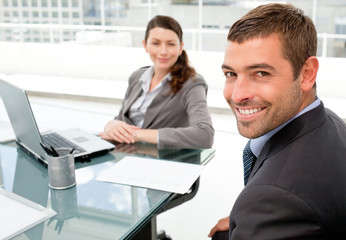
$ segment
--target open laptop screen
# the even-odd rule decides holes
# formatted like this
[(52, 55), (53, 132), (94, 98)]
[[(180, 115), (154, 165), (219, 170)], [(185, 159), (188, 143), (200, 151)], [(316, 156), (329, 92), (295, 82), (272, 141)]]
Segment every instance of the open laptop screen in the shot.
[(18, 143), (28, 150), (34, 154), (38, 154), (41, 156), (35, 156), (41, 159), (45, 159), (45, 153), (39, 144), (42, 140), (34, 117), (32, 111), (28, 98), (24, 90), (10, 84), (0, 79), (0, 94), (2, 98), (4, 104), (7, 110), (9, 118), (16, 136)]

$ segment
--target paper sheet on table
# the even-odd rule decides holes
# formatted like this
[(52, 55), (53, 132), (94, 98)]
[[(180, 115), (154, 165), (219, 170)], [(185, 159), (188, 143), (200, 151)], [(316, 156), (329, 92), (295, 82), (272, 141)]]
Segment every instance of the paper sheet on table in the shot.
[(40, 205), (22, 197), (16, 194), (12, 193), (0, 188), (0, 239), (9, 239), (23, 232), (57, 214), (53, 209), (46, 208)]
[(202, 165), (183, 163), (154, 159), (126, 156), (113, 166), (100, 174), (95, 180), (129, 185), (154, 189), (183, 194), (189, 191), (190, 188), (200, 175), (202, 170)]

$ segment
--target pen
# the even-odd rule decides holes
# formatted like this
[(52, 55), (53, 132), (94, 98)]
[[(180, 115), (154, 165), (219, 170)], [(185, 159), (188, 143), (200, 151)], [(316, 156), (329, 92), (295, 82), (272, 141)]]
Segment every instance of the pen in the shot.
[(45, 144), (40, 143), (41, 146), (47, 154), (47, 155), (54, 156), (54, 155), (50, 149), (44, 145)]
[(72, 149), (69, 154), (72, 154), (75, 150), (75, 148), (72, 148)]
[(59, 155), (53, 147), (54, 146), (50, 146), (51, 151), (53, 155), (51, 156), (58, 157)]

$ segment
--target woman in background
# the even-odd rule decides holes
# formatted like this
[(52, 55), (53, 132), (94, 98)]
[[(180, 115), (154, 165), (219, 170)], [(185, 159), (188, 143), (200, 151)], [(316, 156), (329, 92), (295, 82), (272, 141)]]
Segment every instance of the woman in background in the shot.
[(129, 85), (118, 116), (106, 124), (104, 132), (99, 135), (105, 139), (123, 143), (133, 143), (139, 141), (158, 144), (158, 148), (207, 148), (212, 147), (214, 132), (210, 115), (208, 111), (206, 98), (207, 94), (207, 84), (201, 75), (197, 74), (194, 68), (189, 65), (187, 53), (183, 50), (182, 30), (178, 22), (167, 16), (156, 16), (148, 23), (143, 44), (153, 63), (152, 66), (140, 68), (129, 77)]

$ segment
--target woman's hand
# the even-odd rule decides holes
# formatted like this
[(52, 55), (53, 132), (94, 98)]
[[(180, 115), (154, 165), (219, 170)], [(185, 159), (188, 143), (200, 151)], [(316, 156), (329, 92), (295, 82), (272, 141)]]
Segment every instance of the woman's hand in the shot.
[(138, 126), (130, 125), (122, 121), (116, 120), (110, 120), (106, 125), (104, 129), (104, 132), (100, 133), (99, 136), (107, 140), (113, 140), (120, 143), (135, 143), (136, 131), (137, 130), (141, 129)]

